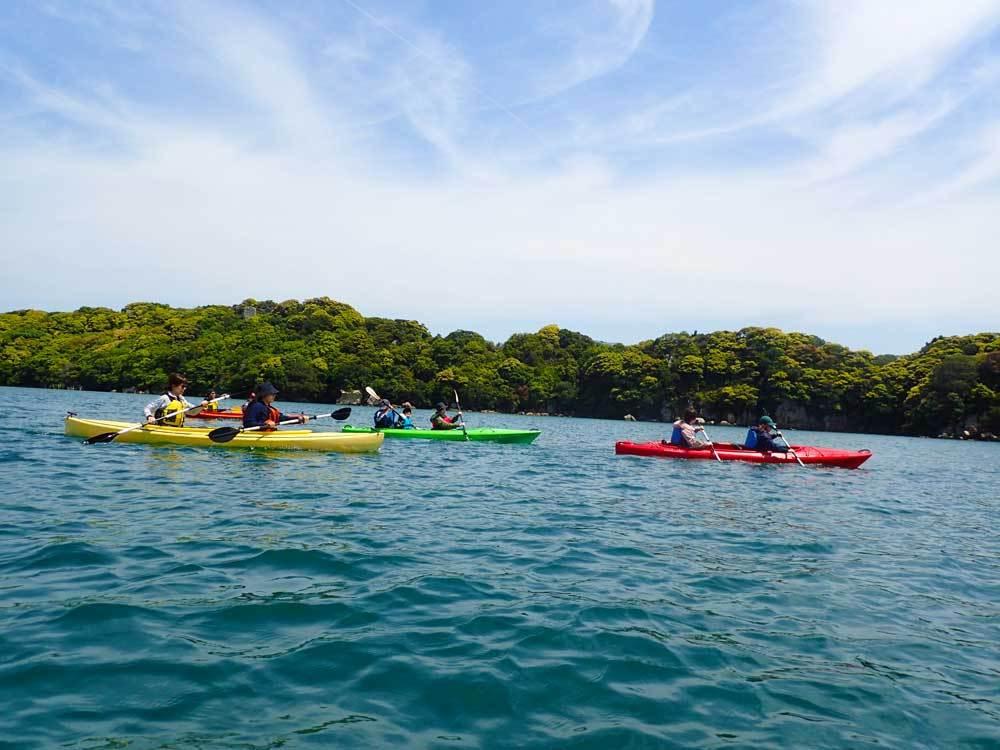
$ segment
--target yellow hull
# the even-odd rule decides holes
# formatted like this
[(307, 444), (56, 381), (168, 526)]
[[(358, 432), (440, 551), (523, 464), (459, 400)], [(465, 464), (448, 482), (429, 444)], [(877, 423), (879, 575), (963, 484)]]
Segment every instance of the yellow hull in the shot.
[[(366, 434), (347, 434), (339, 432), (315, 432), (300, 429), (292, 430), (281, 429), (273, 432), (243, 432), (227, 443), (213, 443), (207, 436), (214, 428), (176, 427), (152, 425), (116, 437), (114, 442), (122, 442), (203, 447), (226, 447), (264, 449), (283, 449), (328, 451), (344, 453), (378, 452), (385, 437), (380, 433)], [(137, 425), (135, 423), (67, 417), (65, 421), (65, 434), (72, 437), (89, 438), (105, 432), (114, 432)]]

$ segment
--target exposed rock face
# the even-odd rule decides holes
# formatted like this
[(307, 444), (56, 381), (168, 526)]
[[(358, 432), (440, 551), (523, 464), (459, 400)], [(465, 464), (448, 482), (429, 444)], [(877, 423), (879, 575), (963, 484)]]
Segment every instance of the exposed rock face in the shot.
[(360, 390), (348, 390), (346, 391), (342, 391), (337, 401), (338, 404), (355, 405), (360, 405), (362, 402), (362, 395)]

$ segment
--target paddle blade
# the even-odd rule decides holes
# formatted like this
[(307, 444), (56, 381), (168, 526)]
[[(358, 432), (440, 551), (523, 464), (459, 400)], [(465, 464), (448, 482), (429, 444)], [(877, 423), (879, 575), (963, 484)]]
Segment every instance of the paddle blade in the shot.
[(370, 397), (376, 400), (380, 400), (379, 395), (375, 392), (373, 388), (369, 386), (365, 386), (365, 391)]
[(208, 437), (212, 442), (219, 443), (225, 443), (230, 441), (238, 435), (243, 429), (228, 426), (215, 429), (208, 433)]
[(89, 438), (84, 441), (85, 444), (89, 445), (112, 442), (118, 434), (118, 432), (105, 432), (107, 433), (102, 433)]
[(351, 414), (351, 407), (345, 407), (334, 411), (330, 416), (335, 420), (341, 421), (347, 419)]

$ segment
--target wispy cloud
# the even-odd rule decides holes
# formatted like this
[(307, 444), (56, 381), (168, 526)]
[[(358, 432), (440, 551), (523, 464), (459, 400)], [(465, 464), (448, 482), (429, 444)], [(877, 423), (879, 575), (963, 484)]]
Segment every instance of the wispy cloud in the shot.
[[(483, 4), (441, 18), (378, 0), (293, 7), (281, 15), (253, 3), (126, 6), (105, 3), (55, 4), (53, 13), (0, 19), (12, 29), (0, 54), (0, 163), (0, 246), (5, 260), (4, 307), (119, 304), (141, 296), (180, 303), (333, 294), (373, 313), (417, 317), (436, 325), (480, 328), (495, 337), (554, 320), (612, 339), (642, 338), (669, 328), (813, 321), (857, 333), (867, 320), (884, 331), (946, 294), (958, 315), (1000, 327), (989, 279), (1000, 276), (1000, 261), (981, 238), (1000, 234), (1000, 110), (992, 94), (1000, 72), (999, 3), (976, 0), (943, 11), (934, 3), (765, 3), (718, 18), (695, 9), (639, 0), (592, 0), (567, 9), (531, 0), (501, 9)], [(39, 57), (31, 32), (38, 27), (61, 38), (55, 61)], [(704, 294), (704, 309), (688, 310), (677, 303), (693, 288)], [(380, 269), (377, 283), (355, 271), (368, 265)], [(137, 40), (142, 55), (106, 38)], [(440, 289), (428, 281), (444, 270), (452, 276)], [(179, 269), (211, 269), (184, 282)], [(46, 289), (31, 282), (46, 268)]]
[(557, 95), (589, 81), (610, 74), (625, 65), (638, 49), (648, 33), (654, 14), (656, 0), (591, 0), (589, 6), (585, 2), (581, 7), (565, 8), (556, 14), (540, 19), (542, 44), (559, 49), (564, 54), (548, 67), (540, 67), (533, 83), (533, 98), (544, 98)]
[(858, 94), (870, 95), (879, 104), (904, 99), (926, 84), (971, 42), (990, 33), (1000, 20), (1000, 4), (993, 0), (965, 0), (961, 3), (948, 5), (932, 0), (907, 0), (903, 2), (868, 2), (864, 0), (843, 0), (833, 3), (814, 0), (806, 5), (806, 22), (811, 29), (806, 37), (819, 53), (804, 74), (801, 85), (791, 98), (781, 106), (780, 111), (792, 112), (815, 108)]

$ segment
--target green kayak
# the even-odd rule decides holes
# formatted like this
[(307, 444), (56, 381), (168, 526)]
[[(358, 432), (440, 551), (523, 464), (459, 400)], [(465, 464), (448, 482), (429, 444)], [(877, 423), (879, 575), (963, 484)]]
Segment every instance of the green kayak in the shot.
[[(346, 433), (367, 433), (380, 432), (387, 438), (425, 439), (463, 442), (466, 438), (461, 429), (447, 430), (413, 429), (398, 429), (388, 428), (375, 430), (375, 428), (344, 425), (342, 431)], [(526, 430), (491, 428), (467, 428), (468, 441), (484, 441), (502, 443), (528, 444), (535, 440), (540, 434), (540, 430)]]

